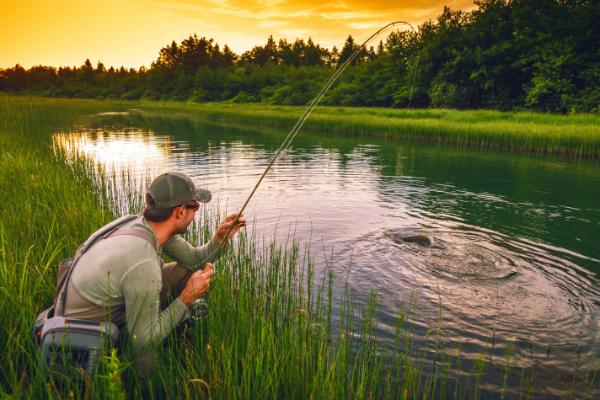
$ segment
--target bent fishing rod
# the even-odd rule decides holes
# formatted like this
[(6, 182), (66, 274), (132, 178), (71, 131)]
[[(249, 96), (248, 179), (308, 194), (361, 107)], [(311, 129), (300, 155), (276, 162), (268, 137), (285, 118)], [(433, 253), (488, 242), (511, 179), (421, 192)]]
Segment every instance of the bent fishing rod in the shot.
[(264, 178), (283, 151), (287, 149), (297, 134), (325, 94), (347, 67), (351, 64), (373, 39), (377, 37), (382, 33), (392, 27), (398, 25), (407, 25), (412, 31), (416, 33), (416, 31), (410, 23), (403, 21), (396, 21), (386, 25), (374, 33), (359, 46), (354, 51), (336, 70), (314, 98), (308, 104), (305, 108), (303, 113), (292, 128), (271, 159), (267, 166), (250, 193), (228, 230), (225, 236), (227, 241), (231, 232), (238, 222), (251, 199), (254, 195)]

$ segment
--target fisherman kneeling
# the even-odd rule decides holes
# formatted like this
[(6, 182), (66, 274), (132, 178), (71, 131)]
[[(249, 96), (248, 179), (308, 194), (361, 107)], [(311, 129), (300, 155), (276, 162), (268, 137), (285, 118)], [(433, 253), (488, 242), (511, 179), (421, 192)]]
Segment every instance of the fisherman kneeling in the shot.
[[(189, 307), (209, 289), (213, 268), (209, 261), (217, 257), (229, 238), (246, 225), (245, 219), (233, 214), (226, 217), (211, 240), (203, 246), (194, 247), (180, 236), (189, 228), (201, 203), (207, 203), (212, 198), (209, 191), (196, 188), (191, 179), (182, 173), (171, 172), (159, 176), (151, 184), (146, 195), (146, 207), (142, 215), (124, 217), (102, 228), (82, 245), (71, 262), (59, 287), (52, 314), (38, 334), (42, 339), (42, 349), (46, 351), (51, 342), (57, 349), (57, 341), (65, 339), (64, 330), (52, 325), (51, 321), (58, 325), (71, 324), (67, 331), (72, 343), (77, 343), (76, 333), (79, 326), (84, 333), (86, 321), (94, 323), (108, 323), (113, 329), (126, 330), (138, 354), (137, 361), (141, 372), (146, 375), (152, 371), (156, 356), (153, 345), (159, 344), (182, 322), (190, 317)], [(175, 261), (165, 265), (160, 258), (163, 253)]]

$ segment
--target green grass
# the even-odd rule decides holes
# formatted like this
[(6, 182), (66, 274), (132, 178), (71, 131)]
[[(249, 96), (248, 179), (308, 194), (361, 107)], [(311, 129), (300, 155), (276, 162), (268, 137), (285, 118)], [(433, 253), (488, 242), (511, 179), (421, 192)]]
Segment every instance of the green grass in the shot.
[[(370, 137), (384, 137), (389, 139), (487, 149), (560, 155), (573, 158), (600, 159), (600, 116), (591, 114), (560, 115), (528, 112), (505, 112), (486, 110), (465, 111), (438, 109), (406, 110), (383, 108), (347, 107), (332, 107), (318, 106), (306, 122), (305, 129), (324, 134), (331, 133)], [(192, 103), (145, 101), (127, 102), (59, 99), (47, 100), (33, 97), (32, 102), (46, 102), (63, 109), (67, 114), (73, 111), (67, 105), (77, 103), (79, 108), (94, 108), (103, 104), (106, 110), (124, 110), (128, 108), (136, 108), (155, 113), (167, 114), (174, 117), (191, 116), (226, 124), (249, 124), (290, 129), (304, 111), (304, 107), (257, 104), (213, 103), (198, 104)], [(0, 94), (0, 102), (10, 103), (9, 96)], [(23, 121), (21, 125), (17, 124), (20, 129), (30, 121)]]
[[(561, 155), (576, 158), (600, 159), (600, 116), (583, 114), (566, 116), (527, 112), (471, 111), (445, 110), (438, 109), (426, 110), (406, 110), (340, 107), (318, 107), (305, 124), (305, 129), (326, 134), (331, 132), (348, 135), (382, 137), (399, 140), (470, 147), (484, 149), (539, 153)], [(223, 123), (247, 123), (286, 128), (290, 129), (303, 111), (303, 107), (236, 104), (219, 103), (211, 104), (138, 102), (135, 107), (145, 110), (170, 114), (188, 114)]]
[[(198, 326), (178, 329), (161, 347), (157, 374), (148, 380), (142, 379), (128, 361), (127, 354), (106, 357), (103, 371), (84, 385), (57, 384), (44, 378), (37, 367), (37, 348), (28, 334), (35, 315), (51, 303), (58, 261), (71, 255), (86, 236), (125, 208), (140, 209), (139, 199), (132, 198), (127, 205), (116, 203), (107, 184), (111, 179), (81, 161), (72, 163), (51, 152), (49, 137), (52, 132), (69, 127), (88, 114), (131, 105), (100, 102), (18, 98), (0, 98), (0, 252), (0, 319), (0, 398), (120, 398), (127, 394), (135, 398), (385, 398), (393, 399), (480, 398), (483, 384), (506, 387), (507, 377), (498, 377), (498, 382), (486, 381), (484, 356), (474, 361), (465, 376), (461, 359), (446, 356), (440, 326), (432, 328), (431, 339), (438, 350), (433, 359), (423, 357), (425, 350), (415, 347), (409, 321), (414, 311), (412, 306), (399, 311), (394, 346), (390, 348), (380, 346), (374, 333), (374, 319), (378, 309), (377, 294), (373, 293), (368, 304), (356, 305), (346, 290), (338, 299), (333, 293), (333, 279), (348, 279), (344, 276), (334, 277), (330, 269), (317, 278), (309, 257), (296, 242), (286, 247), (276, 244), (261, 246), (253, 235), (242, 235), (232, 250), (221, 260), (207, 299), (210, 306), (208, 318)], [(521, 374), (520, 387), (506, 388), (509, 397), (531, 398), (536, 390), (532, 371), (511, 369), (507, 360), (506, 374)], [(217, 223), (218, 214), (203, 215), (203, 223), (193, 228), (190, 241), (206, 240)], [(590, 397), (597, 386), (594, 371), (582, 378), (584, 389), (567, 393), (565, 397)], [(341, 310), (339, 324), (332, 324), (332, 302), (339, 302)]]

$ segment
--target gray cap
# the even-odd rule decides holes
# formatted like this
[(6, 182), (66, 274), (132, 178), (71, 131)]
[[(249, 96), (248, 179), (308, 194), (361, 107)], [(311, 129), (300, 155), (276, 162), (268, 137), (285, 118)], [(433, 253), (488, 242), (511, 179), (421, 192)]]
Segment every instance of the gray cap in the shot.
[(204, 189), (196, 188), (191, 179), (185, 174), (178, 172), (168, 172), (155, 178), (149, 187), (147, 193), (151, 196), (154, 201), (154, 208), (161, 209), (173, 207), (181, 205), (193, 200), (205, 203), (209, 202), (212, 196), (210, 191)]

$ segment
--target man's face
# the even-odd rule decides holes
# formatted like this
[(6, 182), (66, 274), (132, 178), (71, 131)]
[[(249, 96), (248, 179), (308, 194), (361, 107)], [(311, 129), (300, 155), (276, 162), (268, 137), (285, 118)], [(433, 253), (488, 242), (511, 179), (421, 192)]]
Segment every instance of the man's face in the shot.
[(176, 232), (179, 234), (184, 234), (187, 230), (189, 226), (193, 221), (195, 217), (196, 213), (200, 206), (199, 202), (191, 201), (181, 206), (176, 210), (178, 218), (177, 219), (177, 226), (178, 228)]

